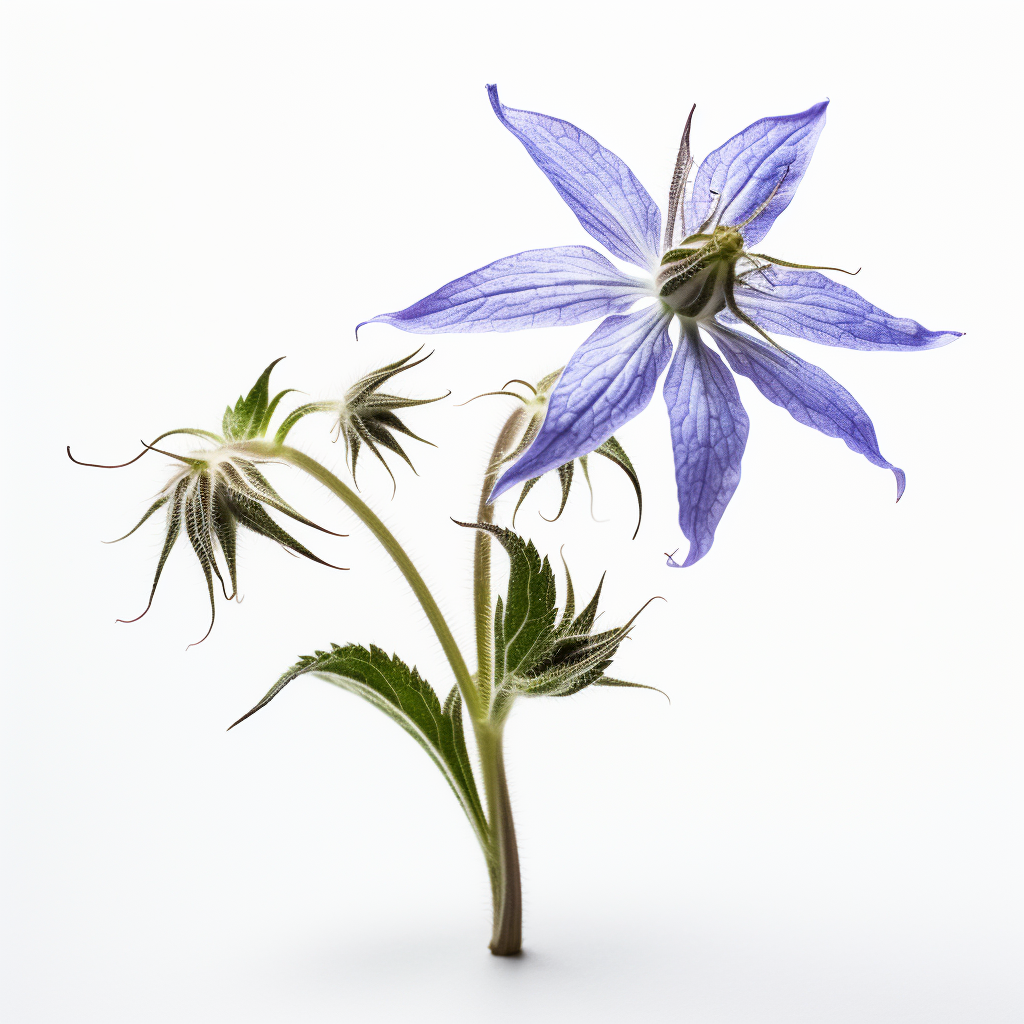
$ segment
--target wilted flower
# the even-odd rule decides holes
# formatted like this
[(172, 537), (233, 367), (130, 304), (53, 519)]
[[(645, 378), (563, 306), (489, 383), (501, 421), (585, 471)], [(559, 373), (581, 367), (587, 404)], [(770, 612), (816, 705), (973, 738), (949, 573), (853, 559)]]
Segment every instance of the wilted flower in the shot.
[(276, 443), (283, 443), (292, 427), (305, 416), (314, 413), (329, 413), (335, 415), (334, 440), (343, 439), (350, 471), (355, 481), (357, 459), (363, 444), (383, 463), (394, 485), (395, 479), (378, 446), (397, 454), (416, 472), (409, 458), (394, 434), (400, 433), (427, 444), (433, 444), (410, 431), (394, 411), (443, 400), (447, 395), (426, 399), (406, 398), (379, 392), (379, 388), (391, 378), (424, 362), (432, 353), (415, 362), (409, 363), (423, 347), (410, 355), (367, 374), (349, 388), (342, 399), (313, 402), (300, 406), (286, 417), (276, 435)]
[[(674, 449), (681, 529), (690, 541), (687, 566), (709, 551), (719, 521), (738, 484), (749, 424), (732, 373), (700, 333), (707, 332), (733, 371), (750, 378), (761, 393), (801, 422), (836, 438), (896, 476), (898, 498), (904, 487), (904, 473), (882, 457), (870, 419), (852, 396), (823, 371), (781, 348), (766, 332), (770, 330), (822, 344), (864, 350), (914, 351), (949, 343), (958, 332), (932, 332), (913, 321), (893, 317), (817, 271), (828, 268), (793, 263), (752, 251), (791, 200), (807, 167), (825, 119), (825, 102), (794, 115), (762, 118), (706, 157), (686, 194), (691, 165), (688, 118), (670, 190), (667, 223), (662, 237), (660, 210), (624, 162), (572, 124), (546, 115), (505, 107), (489, 85), (491, 104), (500, 121), (518, 138), (588, 232), (617, 257), (645, 270), (643, 279), (626, 275), (595, 251), (582, 245), (533, 250), (499, 260), (448, 284), (408, 308), (371, 319), (414, 333), (501, 331), (574, 324), (607, 317), (572, 356), (550, 396), (546, 418), (531, 447), (496, 483), (490, 498), (594, 450), (649, 404), (662, 373)], [(668, 327), (678, 317), (681, 337), (674, 353)], [(640, 299), (656, 300), (638, 311), (626, 312)], [(755, 330), (756, 336), (735, 329), (739, 323)]]
[[(269, 376), (276, 362), (267, 367), (249, 394), (225, 411), (221, 435), (198, 429), (177, 429), (162, 434), (131, 462), (98, 468), (120, 468), (136, 461), (150, 450), (167, 455), (183, 463), (136, 525), (112, 544), (134, 534), (157, 510), (167, 507), (165, 533), (146, 609), (138, 616), (121, 622), (135, 622), (149, 611), (165, 564), (178, 537), (184, 531), (200, 564), (207, 583), (211, 609), (211, 624), (202, 640), (211, 633), (215, 617), (214, 576), (219, 582), (227, 600), (237, 596), (237, 531), (239, 526), (275, 541), (288, 550), (326, 566), (338, 569), (316, 556), (275, 522), (263, 506), (268, 506), (307, 526), (338, 536), (300, 515), (275, 491), (257, 466), (268, 461), (266, 444), (262, 442), (274, 411), (287, 390), (269, 400)], [(154, 447), (160, 440), (175, 435), (193, 435), (213, 442), (216, 447), (180, 455)], [(216, 557), (221, 552), (231, 587), (230, 594)]]

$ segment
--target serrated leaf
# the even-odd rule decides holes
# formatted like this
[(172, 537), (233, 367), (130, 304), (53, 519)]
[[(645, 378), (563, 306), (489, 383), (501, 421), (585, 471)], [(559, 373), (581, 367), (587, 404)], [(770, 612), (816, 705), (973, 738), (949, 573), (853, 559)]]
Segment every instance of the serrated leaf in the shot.
[(472, 524), (491, 533), (506, 550), (510, 561), (510, 573), (506, 599), (498, 601), (495, 614), (495, 685), (500, 686), (506, 675), (519, 675), (528, 672), (531, 666), (545, 657), (552, 641), (557, 613), (555, 577), (547, 557), (541, 558), (535, 546), (509, 530), (488, 524)]
[[(574, 590), (567, 564), (565, 610), (557, 623), (555, 580), (548, 558), (541, 558), (534, 545), (511, 531), (491, 524), (459, 523), (492, 534), (504, 547), (510, 559), (510, 577), (506, 598), (498, 597), (495, 607), (493, 643), (494, 666), (491, 714), (497, 721), (505, 717), (517, 694), (532, 696), (567, 696), (608, 678), (605, 674), (623, 640), (628, 636), (639, 612), (622, 626), (598, 633), (592, 632), (604, 583), (603, 575), (590, 601), (576, 616)], [(612, 680), (603, 685), (634, 685)]]
[(345, 646), (332, 645), (331, 651), (304, 657), (278, 680), (258, 704), (229, 727), (234, 727), (270, 703), (288, 683), (305, 674), (311, 674), (363, 698), (393, 719), (420, 744), (444, 775), (458, 798), (473, 827), (481, 837), (486, 835), (486, 821), (478, 794), (464, 736), (461, 698), (456, 687), (450, 692), (443, 706), (434, 690), (419, 674), (415, 667), (410, 668), (396, 656), (389, 656), (380, 648), (350, 644)]

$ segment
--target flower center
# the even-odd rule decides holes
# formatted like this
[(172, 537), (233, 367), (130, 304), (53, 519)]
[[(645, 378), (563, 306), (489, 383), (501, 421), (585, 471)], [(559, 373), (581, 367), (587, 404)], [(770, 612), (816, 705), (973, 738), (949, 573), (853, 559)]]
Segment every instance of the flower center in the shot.
[(743, 254), (743, 240), (740, 232), (736, 227), (723, 226), (715, 228), (711, 234), (694, 234), (682, 241), (679, 246), (666, 253), (656, 279), (659, 298), (680, 315), (688, 317), (713, 316), (725, 306), (727, 284), (737, 261)]

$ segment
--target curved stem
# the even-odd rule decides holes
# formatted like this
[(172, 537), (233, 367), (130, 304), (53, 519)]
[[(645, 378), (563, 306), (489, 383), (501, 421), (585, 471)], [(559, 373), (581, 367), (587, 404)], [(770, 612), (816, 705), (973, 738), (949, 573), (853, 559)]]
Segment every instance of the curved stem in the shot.
[(475, 722), (480, 717), (480, 698), (464, 659), (445, 619), (424, 580), (396, 538), (373, 511), (351, 488), (311, 457), (289, 446), (267, 444), (267, 456), (281, 459), (304, 471), (333, 492), (370, 530), (399, 568), (421, 605), (437, 637), (451, 667), (469, 714)]
[[(490, 534), (479, 529), (476, 533), (474, 559), (474, 607), (477, 649), (477, 687), (483, 708), (489, 708), (491, 698), (493, 651), (493, 632), (490, 579)], [(498, 437), (491, 455), (483, 481), (478, 507), (477, 522), (489, 524), (493, 522), (493, 507), (487, 500), (499, 474), (502, 460), (511, 448), (526, 416), (525, 407), (518, 407), (507, 420)]]

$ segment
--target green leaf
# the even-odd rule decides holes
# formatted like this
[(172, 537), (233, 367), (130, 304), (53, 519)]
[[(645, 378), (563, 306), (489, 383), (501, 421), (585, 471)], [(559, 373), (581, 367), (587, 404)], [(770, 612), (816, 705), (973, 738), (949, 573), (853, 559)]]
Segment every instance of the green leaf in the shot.
[(234, 409), (228, 407), (225, 412), (222, 429), (227, 440), (243, 440), (264, 436), (270, 417), (277, 404), (286, 392), (282, 392), (276, 396), (271, 407), (269, 395), (269, 381), (272, 370), (284, 357), (280, 357), (272, 362), (263, 372), (246, 397), (239, 397)]
[(495, 616), (495, 686), (499, 688), (506, 676), (518, 676), (527, 673), (533, 665), (546, 656), (554, 633), (557, 613), (555, 579), (548, 558), (541, 558), (535, 546), (509, 530), (489, 524), (460, 524), (482, 529), (492, 534), (505, 549), (510, 559), (510, 573), (506, 600), (497, 602)]
[(395, 656), (390, 657), (380, 648), (350, 644), (343, 647), (334, 644), (329, 652), (317, 651), (314, 656), (305, 656), (278, 680), (258, 704), (229, 727), (234, 727), (270, 703), (288, 683), (305, 674), (311, 674), (363, 698), (393, 719), (421, 745), (447, 779), (478, 835), (484, 838), (487, 828), (464, 737), (461, 698), (456, 687), (450, 692), (443, 706), (434, 690), (418, 673)]
[(502, 544), (510, 558), (510, 577), (506, 598), (497, 598), (494, 619), (494, 685), (491, 714), (497, 720), (504, 718), (517, 695), (540, 696), (567, 696), (594, 684), (645, 687), (612, 679), (605, 674), (623, 640), (629, 635), (639, 611), (622, 626), (598, 633), (592, 632), (604, 583), (603, 575), (589, 603), (575, 616), (575, 593), (567, 565), (565, 608), (557, 623), (555, 578), (547, 557), (542, 560), (534, 545), (511, 531), (488, 524), (458, 524), (488, 532)]

